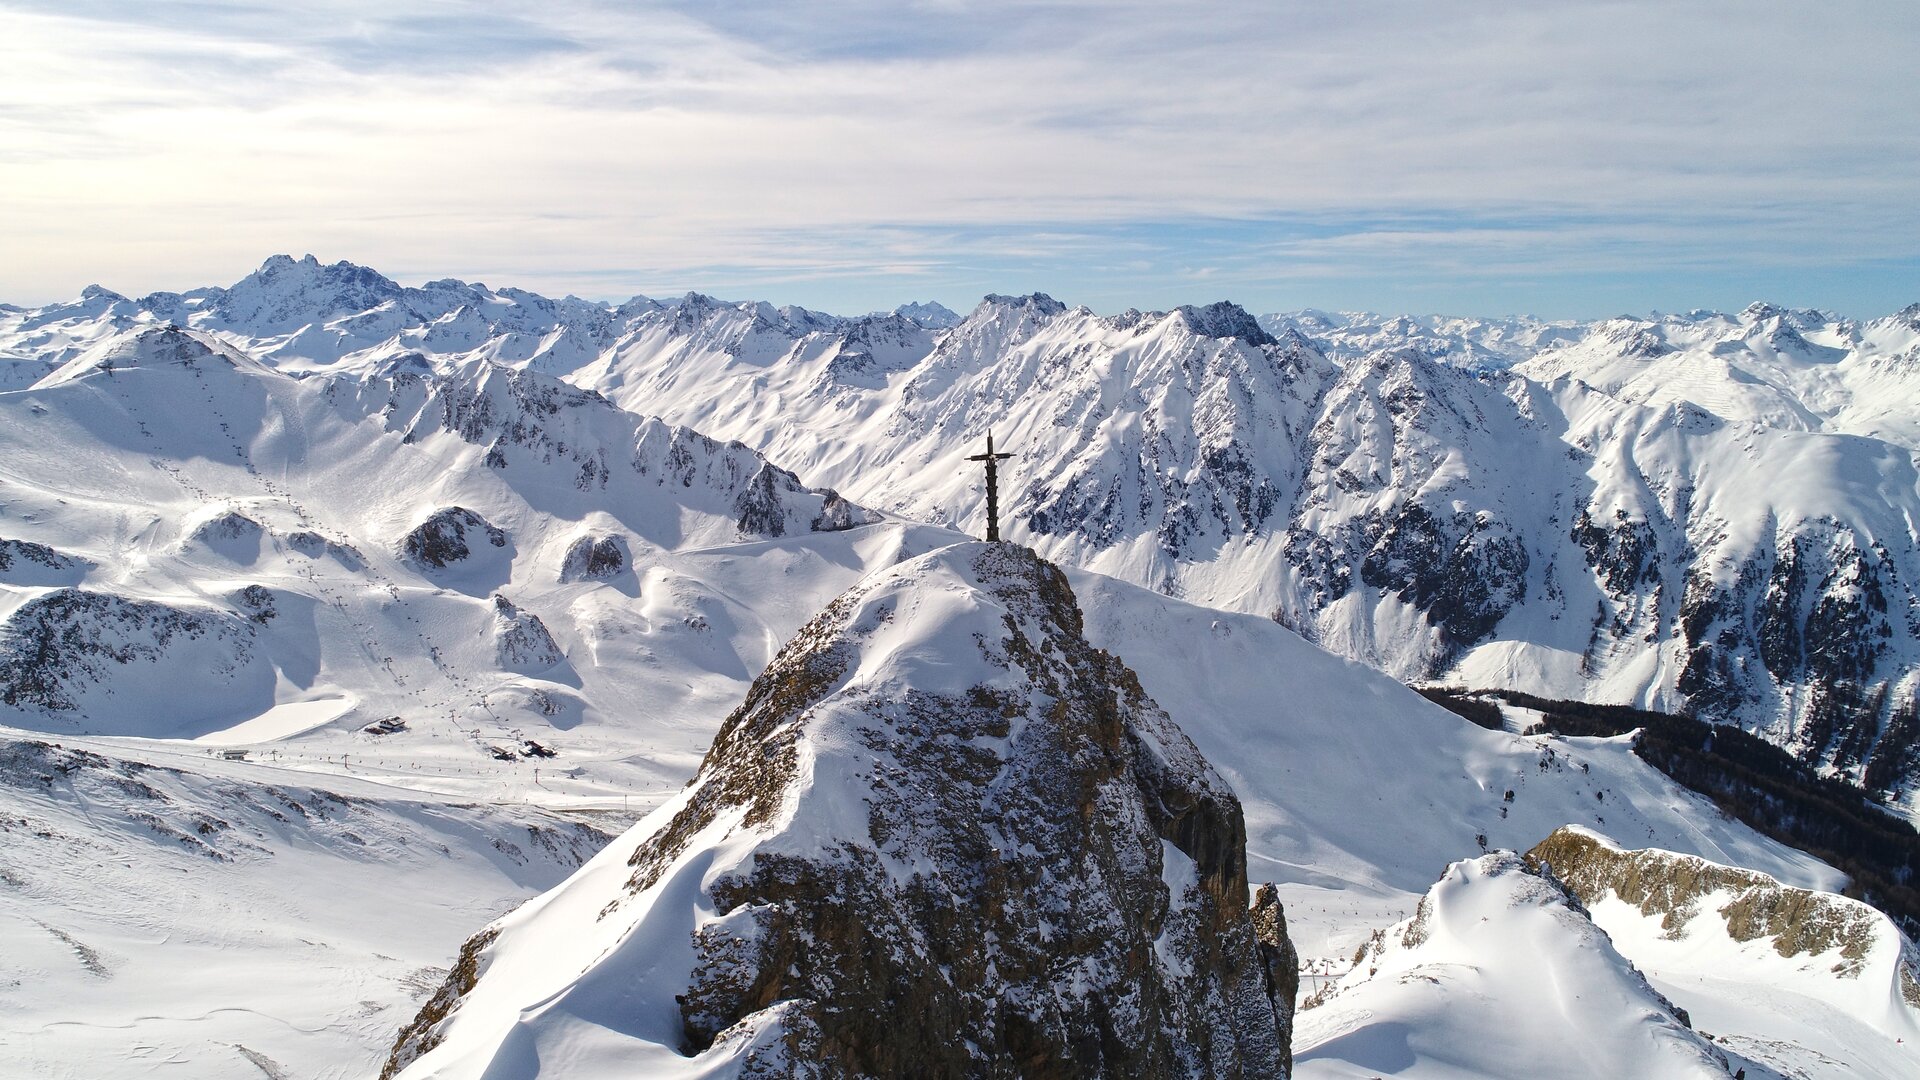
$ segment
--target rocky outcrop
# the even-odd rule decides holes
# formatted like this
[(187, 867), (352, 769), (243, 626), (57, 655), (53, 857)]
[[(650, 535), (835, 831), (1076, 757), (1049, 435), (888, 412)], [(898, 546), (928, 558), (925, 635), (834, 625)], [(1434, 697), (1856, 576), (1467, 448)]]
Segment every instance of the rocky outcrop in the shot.
[(1891, 968), (1896, 991), (1913, 1009), (1920, 1010), (1920, 954), (1882, 912), (1847, 897), (1788, 886), (1760, 872), (1716, 864), (1695, 856), (1660, 850), (1626, 850), (1587, 830), (1571, 826), (1559, 829), (1525, 855), (1528, 866), (1552, 877), (1589, 906), (1611, 896), (1637, 908), (1644, 917), (1657, 918), (1666, 937), (1675, 940), (1700, 931), (1691, 926), (1707, 912), (1718, 917), (1719, 928), (1735, 942), (1765, 942), (1780, 958), (1819, 958), (1819, 968), (1832, 977), (1858, 980), (1878, 961)]
[(559, 573), (559, 580), (563, 583), (593, 580), (606, 580), (616, 577), (626, 570), (629, 562), (625, 545), (620, 537), (609, 535), (581, 535), (571, 542), (566, 550)]
[(564, 660), (564, 655), (539, 617), (516, 606), (503, 595), (497, 593), (492, 596), (496, 661), (502, 669), (525, 673), (536, 673), (553, 668)]
[(182, 543), (187, 547), (205, 549), (237, 563), (249, 563), (258, 558), (262, 541), (268, 534), (264, 526), (252, 518), (232, 508), (214, 507), (188, 527)]
[(506, 533), (474, 512), (458, 505), (437, 510), (403, 537), (401, 547), (403, 557), (423, 567), (444, 569), (466, 560), (473, 554), (474, 546), (483, 543), (494, 548), (505, 548), (508, 542)]
[(252, 643), (258, 622), (212, 609), (182, 607), (65, 587), (34, 598), (14, 610), (0, 625), (0, 702), (55, 711), (76, 709), (85, 691), (110, 679), (115, 670), (140, 662), (155, 662), (186, 642), (204, 641), (209, 647), (207, 658), (213, 669), (198, 673), (210, 679), (228, 675), (251, 659)]
[[(388, 1076), (418, 1061), (421, 1075), (478, 1075), (505, 1045), (538, 1046), (548, 1020), (512, 1020), (536, 1000), (543, 1018), (597, 1013), (606, 993), (619, 993), (637, 1016), (671, 993), (672, 1030), (629, 1031), (636, 1053), (667, 1040), (698, 1069), (731, 1062), (741, 1076), (1284, 1077), (1297, 963), (1271, 887), (1249, 909), (1244, 828), (1235, 796), (1119, 660), (1086, 644), (1073, 594), (1059, 569), (1010, 544), (962, 544), (877, 574), (838, 599), (782, 649), (722, 728), (689, 790), (640, 826), (576, 882), (476, 937), (452, 982), (396, 1045)], [(681, 977), (642, 985), (637, 951), (598, 943), (666, 932), (657, 948), (692, 951)]]
[(1499, 851), (1450, 865), (1407, 920), (1376, 932), (1355, 954), (1350, 971), (1309, 998), (1298, 1019), (1296, 1054), (1325, 1075), (1456, 1075), (1519, 1080), (1545, 1076), (1599, 1080), (1620, 1077), (1726, 1078), (1732, 1071), (1725, 1053), (1693, 1028), (1687, 1012), (1661, 994), (1593, 921), (1582, 901), (1549, 876), (1531, 871), (1518, 854)]
[(0, 580), (17, 585), (76, 584), (94, 564), (87, 560), (61, 552), (47, 545), (11, 539), (0, 539)]

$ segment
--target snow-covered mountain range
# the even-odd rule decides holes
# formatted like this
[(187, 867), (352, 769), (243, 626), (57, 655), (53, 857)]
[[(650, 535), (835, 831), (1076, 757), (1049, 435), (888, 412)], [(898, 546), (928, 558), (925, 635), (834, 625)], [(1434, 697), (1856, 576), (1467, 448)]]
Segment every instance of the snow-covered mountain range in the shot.
[(979, 476), (963, 462), (990, 428), (1010, 450), (1007, 534), (1050, 556), (1208, 604), (1274, 616), (1327, 647), (1403, 678), (1685, 710), (1754, 729), (1809, 760), (1904, 797), (1920, 769), (1920, 420), (1920, 315), (1914, 309), (1866, 322), (1757, 304), (1741, 312), (1566, 323), (1294, 313), (1256, 319), (1231, 304), (1105, 317), (1040, 296), (990, 296), (963, 320), (931, 304), (855, 318), (698, 296), (607, 305), (447, 280), (407, 289), (363, 267), (280, 257), (233, 286), (127, 299), (95, 287), (75, 303), (0, 316), (6, 385), (26, 386), (69, 364), (94, 365), (138, 326), (182, 325), (287, 375), (468, 373), (484, 362), (559, 378), (626, 408), (750, 446), (777, 465), (880, 511), (980, 532)]
[[(1471, 919), (1529, 928), (1549, 957), (1585, 956), (1594, 934), (1614, 934), (1619, 955), (1565, 967), (1654, 1019), (1601, 1027), (1615, 1051), (1658, 1028), (1658, 1059), (1832, 1076), (1900, 1061), (1917, 1021), (1903, 1004), (1860, 1026), (1845, 1017), (1859, 982), (1802, 987), (1826, 952), (1769, 969), (1737, 933), (1704, 919), (1686, 924), (1700, 951), (1656, 943), (1595, 897), (1635, 895), (1624, 875), (1547, 880), (1508, 857), (1442, 869), (1496, 850), (1526, 851), (1563, 826), (1829, 894), (1842, 876), (1721, 816), (1613, 741), (1483, 731), (1426, 702), (1395, 677), (1692, 708), (1745, 723), (1822, 762), (1910, 796), (1914, 753), (1914, 452), (1888, 403), (1920, 336), (1912, 313), (1864, 324), (1760, 311), (1638, 323), (1669, 347), (1605, 346), (1612, 327), (1410, 320), (1421, 332), (1512, 347), (1475, 370), (1415, 341), (1371, 352), (1228, 305), (1103, 317), (1041, 297), (990, 297), (964, 319), (923, 304), (857, 318), (699, 297), (609, 305), (450, 281), (406, 289), (363, 267), (276, 258), (235, 286), (130, 300), (95, 288), (75, 304), (1, 312), (0, 566), (0, 828), (23, 841), (0, 852), (0, 991), (17, 999), (0, 1050), (47, 1076), (143, 1075), (154, 1060), (190, 1062), (196, 1075), (370, 1075), (435, 985), (461, 985), (459, 942), (540, 889), (558, 888), (512, 926), (586, 903), (719, 774), (715, 736), (794, 635), (818, 616), (835, 625), (850, 681), (820, 707), (858, 711), (867, 686), (936, 705), (984, 661), (1013, 612), (954, 527), (980, 532), (978, 442), (990, 426), (1007, 450), (1006, 534), (1065, 567), (1076, 615), (1037, 668), (1065, 686), (1104, 649), (1163, 715), (1243, 808), (1245, 886), (1274, 883), (1308, 995), (1339, 981), (1299, 1022), (1299, 1076), (1380, 1073), (1408, 1030), (1414, 1073), (1451, 1068), (1500, 1013), (1454, 1006), (1536, 986), (1497, 971), (1451, 985), (1439, 952), (1401, 958), (1391, 978), (1440, 979), (1431, 1000), (1348, 971), (1354, 951), (1421, 903), (1461, 913), (1450, 949), (1484, 947)], [(1797, 423), (1659, 398), (1631, 367), (1699, 353), (1776, 389), (1741, 402), (1798, 401)], [(924, 795), (905, 751), (900, 811), (943, 874), (959, 817)], [(600, 990), (582, 984), (558, 1044), (590, 1053), (652, 1032), (602, 1022)], [(831, 812), (783, 819), (781, 844), (869, 836), (870, 820), (827, 798)], [(314, 990), (249, 991), (291, 941), (334, 966)], [(656, 918), (691, 932), (715, 913), (632, 894)], [(1168, 845), (1199, 867), (1193, 836), (1159, 834), (1157, 884), (1177, 892)], [(584, 873), (559, 883), (607, 834), (664, 805)], [(1768, 979), (1829, 1005), (1751, 1004), (1751, 986)], [(168, 1010), (139, 1010), (185, 964), (199, 967)], [(463, 897), (378, 911), (379, 896), (424, 888)], [(828, 724), (823, 754), (856, 763), (855, 728)], [(266, 898), (350, 896), (349, 918)], [(827, 618), (842, 593), (894, 616)], [(1011, 733), (999, 760), (1017, 773), (1041, 766)], [(1712, 1040), (1688, 1034), (1676, 1010), (1715, 1017)], [(1514, 1049), (1513, 1061), (1547, 1060), (1552, 1031)], [(926, 736), (914, 714), (887, 713), (899, 741)], [(1159, 963), (1191, 990), (1175, 935)], [(1856, 967), (1898, 989), (1894, 960)], [(1779, 343), (1785, 325), (1821, 355)]]

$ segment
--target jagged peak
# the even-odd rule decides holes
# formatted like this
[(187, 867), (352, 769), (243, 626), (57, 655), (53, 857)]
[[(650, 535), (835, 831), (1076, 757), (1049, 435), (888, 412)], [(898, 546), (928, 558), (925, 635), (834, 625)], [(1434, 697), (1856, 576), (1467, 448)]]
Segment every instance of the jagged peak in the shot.
[(398, 293), (401, 287), (371, 267), (345, 260), (323, 265), (313, 254), (309, 253), (297, 260), (286, 254), (276, 254), (265, 260), (259, 268), (241, 282), (251, 279), (266, 281), (288, 278), (346, 280), (376, 284), (385, 289)]
[[(1029, 1071), (1143, 1076), (1161, 1062), (1182, 1060), (1204, 1075), (1284, 1075), (1297, 971), (1272, 889), (1249, 911), (1243, 827), (1237, 799), (1119, 661), (1084, 641), (1078, 607), (1062, 571), (1018, 546), (969, 542), (939, 549), (868, 576), (792, 637), (726, 721), (691, 786), (565, 886), (471, 939), (453, 976), (402, 1035), (383, 1075), (475, 1076), (544, 1035), (514, 1031), (530, 1000), (549, 1016), (590, 1016), (616, 983), (629, 1011), (671, 1001), (672, 1028), (624, 1030), (637, 1041), (665, 1040), (702, 1070), (727, 1071), (759, 1045), (779, 1045), (830, 1075), (998, 1075)], [(692, 957), (663, 978), (633, 979), (637, 938), (669, 940)], [(908, 1030), (893, 1022), (903, 1009), (922, 1019)], [(1072, 933), (1055, 931), (1070, 909)]]
[(622, 318), (630, 318), (663, 310), (665, 306), (657, 300), (640, 294), (636, 294), (615, 307), (615, 313)]
[(1037, 292), (1024, 295), (989, 294), (984, 297), (974, 314), (979, 315), (990, 309), (1007, 309), (1027, 311), (1043, 317), (1051, 317), (1063, 314), (1068, 310), (1065, 304), (1044, 293)]
[(910, 301), (897, 306), (888, 314), (902, 317), (929, 329), (944, 329), (952, 327), (962, 321), (962, 316), (936, 301)]
[(1255, 346), (1275, 344), (1277, 340), (1261, 327), (1256, 317), (1238, 305), (1229, 301), (1220, 301), (1204, 306), (1182, 305), (1174, 309), (1187, 328), (1197, 335), (1221, 339), (1234, 338)]
[(284, 330), (345, 314), (356, 314), (405, 295), (405, 290), (375, 270), (345, 260), (323, 266), (311, 253), (298, 260), (283, 254), (270, 257), (258, 269), (219, 294), (216, 306), (223, 317), (236, 325), (262, 331)]

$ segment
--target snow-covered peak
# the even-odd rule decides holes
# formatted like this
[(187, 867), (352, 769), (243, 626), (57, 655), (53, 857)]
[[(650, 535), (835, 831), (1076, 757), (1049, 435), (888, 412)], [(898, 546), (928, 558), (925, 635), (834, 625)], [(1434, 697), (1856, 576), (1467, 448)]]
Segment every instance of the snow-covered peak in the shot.
[(1065, 304), (1044, 293), (1038, 292), (1021, 296), (998, 294), (987, 294), (969, 318), (976, 318), (993, 311), (1026, 312), (1040, 318), (1046, 318), (1064, 313), (1067, 309)]
[(935, 301), (905, 303), (894, 308), (891, 314), (901, 316), (929, 329), (936, 330), (949, 328), (962, 320), (963, 316)]
[(1438, 360), (1473, 369), (1508, 368), (1549, 347), (1579, 338), (1585, 327), (1577, 322), (1543, 320), (1531, 317), (1481, 318), (1428, 315), (1385, 315), (1369, 312), (1329, 312), (1316, 309), (1260, 316), (1261, 325), (1278, 336), (1291, 329), (1314, 341), (1328, 355), (1341, 363), (1375, 352), (1411, 348)]
[(193, 367), (203, 361), (250, 371), (262, 372), (269, 370), (257, 361), (206, 335), (173, 326), (148, 326), (106, 339), (58, 368), (35, 384), (36, 388), (48, 387), (97, 373), (108, 375), (131, 369), (171, 366)]
[(1272, 890), (1249, 912), (1244, 829), (1237, 799), (1119, 661), (1087, 645), (1074, 595), (1061, 571), (1013, 545), (971, 543), (944, 548), (875, 574), (839, 598), (783, 647), (722, 727), (692, 784), (568, 881), (470, 940), (450, 978), (400, 1037), (385, 1076), (492, 1076), (507, 1063), (562, 1063), (567, 1077), (706, 1076), (747, 1068), (768, 1075), (1000, 1075), (1042, 1067), (1075, 1075), (1141, 1075), (1178, 1061), (1205, 1075), (1286, 1076), (1294, 967)]
[(1221, 301), (1202, 307), (1184, 305), (1175, 309), (1187, 327), (1196, 334), (1217, 338), (1236, 338), (1252, 345), (1272, 344), (1275, 340), (1258, 322), (1254, 316), (1238, 305), (1227, 301)]
[(324, 266), (311, 253), (297, 261), (286, 255), (273, 255), (258, 269), (227, 289), (213, 306), (221, 321), (255, 334), (285, 332), (342, 315), (357, 314), (401, 297), (402, 288), (375, 270), (344, 261)]

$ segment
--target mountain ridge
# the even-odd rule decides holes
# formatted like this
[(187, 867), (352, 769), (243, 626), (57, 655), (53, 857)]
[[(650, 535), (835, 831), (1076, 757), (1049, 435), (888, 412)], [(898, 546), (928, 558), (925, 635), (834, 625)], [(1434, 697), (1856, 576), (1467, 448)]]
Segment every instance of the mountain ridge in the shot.
[[(1405, 678), (1680, 710), (1755, 730), (1817, 765), (1871, 781), (1896, 800), (1916, 798), (1920, 654), (1920, 427), (1920, 321), (1899, 313), (1862, 322), (1756, 302), (1743, 311), (1566, 323), (1294, 313), (1257, 319), (1234, 305), (1100, 316), (1044, 295), (990, 296), (954, 325), (936, 329), (898, 314), (854, 318), (697, 296), (613, 306), (443, 280), (410, 291), (365, 268), (278, 257), (234, 288), (181, 294), (176, 316), (289, 374), (376, 372), (402, 362), (453, 370), (479, 362), (535, 370), (754, 450), (855, 502), (927, 522), (979, 530), (978, 481), (963, 461), (990, 427), (1019, 455), (1008, 471), (1007, 533), (1058, 558), (1220, 607), (1272, 615), (1324, 645)], [(0, 317), (0, 352), (33, 381), (157, 312), (102, 290), (74, 305)], [(227, 303), (272, 278), (286, 303)]]

